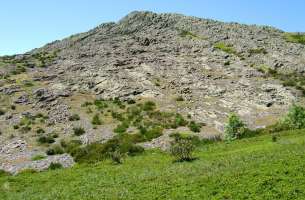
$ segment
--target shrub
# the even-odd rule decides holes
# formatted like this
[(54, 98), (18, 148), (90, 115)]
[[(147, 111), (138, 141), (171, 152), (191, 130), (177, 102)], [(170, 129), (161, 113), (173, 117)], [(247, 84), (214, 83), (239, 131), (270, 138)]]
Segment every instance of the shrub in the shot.
[(71, 121), (76, 121), (80, 120), (80, 116), (78, 114), (74, 114), (70, 116), (69, 119)]
[(129, 104), (135, 104), (136, 102), (136, 101), (132, 99), (128, 99), (127, 102)]
[(75, 148), (71, 153), (71, 154), (74, 158), (76, 162), (83, 163), (95, 163), (111, 157), (115, 151), (119, 151), (120, 153), (121, 154), (133, 156), (143, 152), (144, 151), (143, 147), (138, 146), (132, 143), (130, 136), (129, 138), (127, 134), (123, 134), (125, 135), (115, 137), (109, 140), (105, 143), (104, 144), (96, 143), (90, 144), (84, 147), (80, 148)]
[(175, 125), (176, 127), (185, 126), (188, 124), (188, 121), (185, 120), (182, 115), (177, 113), (175, 116)]
[(245, 135), (247, 129), (246, 126), (236, 114), (231, 114), (229, 117), (227, 125), (225, 127), (225, 139), (229, 141), (237, 139), (239, 139)]
[(229, 66), (231, 64), (230, 61), (226, 61), (224, 64), (224, 66)]
[(0, 116), (5, 114), (5, 111), (4, 110), (0, 108)]
[(43, 144), (50, 144), (55, 142), (55, 139), (50, 135), (46, 136), (40, 136), (37, 140), (38, 143)]
[(70, 154), (77, 149), (82, 145), (82, 142), (79, 140), (72, 140), (68, 141), (62, 140), (60, 142), (61, 147), (66, 151), (64, 152), (70, 153)]
[(102, 121), (100, 119), (99, 114), (95, 114), (92, 119), (92, 124), (95, 125), (101, 125), (102, 123)]
[(14, 125), (13, 126), (14, 129), (19, 129), (19, 125), (16, 124)]
[(73, 128), (74, 134), (74, 135), (79, 136), (83, 135), (84, 133), (85, 135), (85, 131), (84, 128), (80, 127), (75, 127)]
[(38, 128), (36, 131), (37, 134), (40, 134), (45, 133), (45, 130), (41, 128)]
[(144, 111), (151, 111), (155, 110), (156, 106), (156, 104), (155, 103), (151, 101), (148, 101), (144, 103), (143, 108)]
[(11, 105), (11, 110), (16, 110), (16, 106), (15, 105)]
[(201, 130), (201, 125), (196, 123), (197, 122), (191, 121), (188, 126), (191, 131), (194, 132), (200, 132)]
[(281, 123), (282, 125), (290, 128), (291, 129), (300, 129), (305, 128), (305, 108), (297, 105), (293, 105), (290, 109), (288, 113)]
[(176, 99), (176, 101), (184, 101), (184, 98), (182, 96), (178, 96)]
[(125, 133), (127, 130), (129, 126), (129, 123), (126, 121), (123, 122), (116, 127), (113, 131), (116, 133)]
[(116, 164), (122, 164), (122, 161), (125, 155), (126, 154), (121, 153), (119, 150), (116, 150), (116, 151), (109, 153), (111, 160)]
[(49, 165), (48, 169), (50, 170), (54, 170), (63, 168), (62, 164), (58, 163), (53, 163), (53, 162)]
[(193, 136), (186, 134), (175, 133), (170, 136), (174, 138), (174, 141), (171, 142), (170, 153), (175, 157), (177, 161), (190, 161), (194, 159), (193, 157), (193, 153), (199, 140), (198, 137)]
[(54, 145), (53, 147), (49, 148), (46, 152), (47, 155), (56, 155), (65, 153), (63, 148), (59, 145)]

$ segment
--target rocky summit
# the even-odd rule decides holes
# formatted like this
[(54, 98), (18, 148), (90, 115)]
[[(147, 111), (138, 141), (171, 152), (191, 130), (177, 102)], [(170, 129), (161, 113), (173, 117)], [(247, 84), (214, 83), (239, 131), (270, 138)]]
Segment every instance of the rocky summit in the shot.
[[(286, 33), (273, 27), (221, 22), (176, 14), (158, 14), (150, 12), (132, 12), (118, 22), (103, 24), (87, 32), (74, 35), (60, 41), (56, 41), (22, 55), (6, 56), (0, 57), (0, 169), (14, 173), (30, 168), (43, 171), (55, 160), (68, 168), (75, 163), (70, 154), (65, 153), (65, 143), (72, 140), (79, 145), (85, 145), (97, 142), (103, 143), (121, 133), (135, 135), (142, 131), (144, 124), (154, 130), (152, 136), (136, 142), (145, 148), (166, 148), (170, 139), (169, 134), (176, 131), (189, 131), (193, 129), (201, 138), (221, 138), (227, 118), (230, 113), (236, 113), (253, 129), (271, 125), (285, 113), (291, 104), (303, 101), (305, 80), (303, 80), (305, 65), (305, 45), (297, 41), (299, 33)], [(162, 126), (162, 130), (156, 131), (156, 125)]]

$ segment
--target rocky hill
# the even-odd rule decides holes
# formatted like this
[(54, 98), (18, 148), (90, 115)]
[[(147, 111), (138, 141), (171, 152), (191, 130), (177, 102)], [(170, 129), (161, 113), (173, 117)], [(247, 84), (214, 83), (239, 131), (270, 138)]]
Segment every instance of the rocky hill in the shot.
[[(65, 140), (79, 140), (83, 144), (106, 141), (116, 135), (120, 127), (129, 134), (136, 134), (139, 128), (134, 121), (125, 126), (124, 121), (118, 115), (128, 116), (132, 107), (141, 103), (145, 112), (146, 102), (155, 102), (155, 108), (163, 118), (161, 120), (185, 119), (201, 127), (198, 134), (203, 138), (221, 137), (228, 114), (232, 112), (238, 113), (252, 129), (272, 124), (295, 102), (302, 102), (305, 82), (303, 75), (305, 67), (305, 48), (303, 35), (287, 33), (271, 27), (220, 22), (175, 14), (157, 14), (150, 12), (132, 12), (117, 23), (109, 23), (103, 24), (85, 33), (75, 35), (60, 41), (56, 41), (22, 55), (0, 57), (0, 132), (0, 168), (13, 172), (30, 167), (42, 169), (55, 159), (70, 167), (74, 162), (68, 154), (55, 155), (50, 150), (50, 146), (59, 145)], [(166, 148), (169, 133), (179, 130), (188, 131), (187, 124), (179, 123), (178, 125), (165, 127), (158, 136), (139, 142), (144, 147), (157, 147)], [(45, 159), (33, 159), (39, 155)], [(143, 113), (141, 117), (145, 119), (147, 114)], [(143, 124), (148, 124), (141, 119)], [(48, 155), (44, 153), (49, 150)]]

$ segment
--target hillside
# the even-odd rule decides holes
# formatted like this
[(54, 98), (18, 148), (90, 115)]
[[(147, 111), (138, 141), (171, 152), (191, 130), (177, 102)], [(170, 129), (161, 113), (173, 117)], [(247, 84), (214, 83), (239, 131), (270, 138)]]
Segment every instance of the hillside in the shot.
[(22, 55), (0, 57), (0, 169), (14, 173), (30, 168), (41, 170), (47, 169), (51, 163), (58, 162), (65, 167), (70, 167), (76, 164), (67, 148), (67, 143), (84, 147), (89, 144), (106, 143), (112, 138), (123, 137), (132, 140), (133, 144), (148, 149), (155, 148), (168, 149), (170, 141), (169, 135), (176, 132), (185, 132), (196, 135), (201, 139), (219, 140), (223, 139), (224, 126), (230, 113), (237, 113), (250, 129), (264, 128), (277, 122), (293, 103), (303, 104), (305, 91), (305, 81), (304, 77), (305, 57), (304, 35), (300, 34), (287, 33), (271, 27), (221, 22), (176, 14), (158, 14), (150, 12), (132, 12), (118, 22), (103, 24), (87, 32), (75, 35), (60, 41), (56, 41)]
[(107, 161), (94, 165), (78, 165), (71, 169), (66, 169), (37, 173), (24, 173), (14, 177), (0, 176), (0, 198), (9, 200), (68, 199), (90, 199), (94, 200), (105, 199), (300, 199), (304, 199), (305, 182), (304, 178), (305, 140), (304, 130), (280, 133), (277, 142), (272, 142), (271, 137), (267, 135), (243, 140), (227, 144), (223, 142), (201, 146), (196, 153), (197, 161), (182, 163), (173, 163), (173, 159), (166, 154), (158, 151), (147, 152), (143, 155), (129, 158), (121, 165), (114, 165)]

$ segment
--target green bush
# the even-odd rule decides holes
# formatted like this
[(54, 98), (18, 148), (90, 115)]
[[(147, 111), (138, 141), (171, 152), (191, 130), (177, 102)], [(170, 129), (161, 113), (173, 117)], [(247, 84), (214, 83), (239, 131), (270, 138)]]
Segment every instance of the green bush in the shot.
[(45, 130), (41, 128), (38, 128), (36, 131), (37, 134), (40, 134), (45, 133)]
[(128, 134), (124, 134), (124, 136), (120, 136), (114, 137), (115, 138), (109, 140), (105, 143), (104, 144), (96, 143), (90, 144), (84, 147), (75, 148), (71, 153), (71, 154), (74, 158), (76, 162), (83, 163), (95, 163), (111, 157), (113, 154), (113, 152), (118, 151), (122, 154), (133, 156), (143, 152), (145, 150), (141, 147), (136, 145), (132, 142), (130, 137), (126, 136)]
[(50, 144), (55, 142), (55, 139), (50, 135), (46, 136), (40, 136), (37, 140), (38, 143), (43, 144)]
[(73, 128), (74, 134), (74, 135), (79, 136), (83, 135), (84, 133), (85, 135), (85, 131), (84, 128), (80, 127), (75, 127)]
[(117, 151), (111, 152), (109, 153), (111, 160), (116, 164), (122, 164), (123, 159), (125, 155), (126, 154), (121, 153), (119, 150), (115, 150)]
[(144, 103), (143, 108), (144, 111), (152, 111), (156, 109), (156, 104), (152, 101), (148, 101)]
[(53, 155), (64, 154), (65, 153), (63, 148), (59, 145), (54, 145), (53, 147), (49, 148), (46, 152), (47, 155)]
[(194, 132), (200, 132), (201, 130), (201, 125), (195, 122), (196, 121), (191, 121), (188, 126), (191, 131)]
[(176, 133), (171, 135), (171, 138), (172, 136), (174, 140), (171, 142), (170, 153), (175, 157), (177, 161), (190, 161), (194, 159), (193, 154), (193, 153), (198, 143), (199, 139), (198, 137), (187, 134)]
[(123, 121), (121, 124), (117, 125), (117, 126), (113, 131), (116, 133), (125, 133), (129, 127), (129, 122), (127, 121)]
[(62, 164), (58, 163), (53, 163), (53, 162), (49, 165), (48, 169), (50, 170), (54, 170), (63, 168)]
[(225, 138), (228, 142), (229, 141), (242, 138), (246, 133), (247, 129), (246, 126), (239, 117), (235, 114), (231, 114), (229, 117), (228, 122), (225, 127)]
[(282, 126), (288, 127), (291, 129), (300, 129), (305, 128), (305, 108), (297, 105), (293, 105), (290, 109), (288, 113), (281, 123)]
[(92, 119), (92, 124), (95, 125), (102, 125), (102, 121), (100, 119), (99, 114), (95, 114)]

